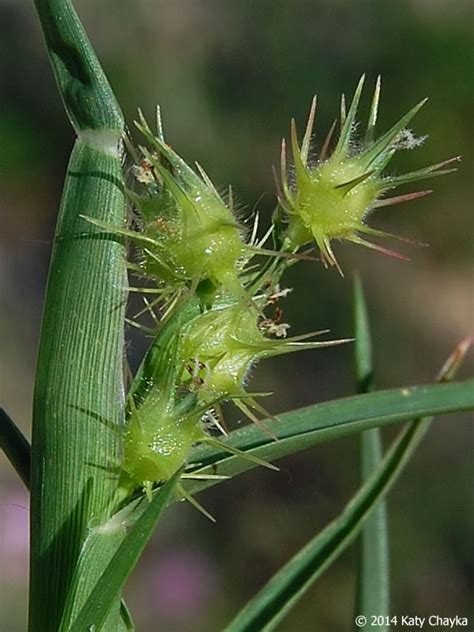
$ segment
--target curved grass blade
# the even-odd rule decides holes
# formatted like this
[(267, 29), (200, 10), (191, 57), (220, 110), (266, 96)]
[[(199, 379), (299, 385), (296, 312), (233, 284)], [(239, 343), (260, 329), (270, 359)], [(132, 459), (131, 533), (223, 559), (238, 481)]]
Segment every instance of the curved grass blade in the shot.
[(35, 5), (41, 24), (52, 67), (65, 109), (74, 128), (78, 133), (82, 130), (123, 130), (123, 115), (94, 50), (70, 0), (35, 0)]
[(17, 473), (20, 477), (27, 488), (29, 488), (30, 476), (31, 446), (21, 431), (15, 424), (3, 408), (0, 408), (0, 447), (5, 453), (5, 454)]
[[(265, 422), (273, 434), (277, 437), (277, 441), (262, 432), (252, 424), (230, 433), (222, 442), (259, 458), (272, 461), (310, 448), (321, 443), (353, 435), (370, 429), (408, 421), (425, 416), (433, 416), (474, 409), (474, 379), (459, 383), (409, 387), (375, 392), (327, 402), (288, 412)], [(228, 453), (223, 449), (201, 445), (192, 449), (186, 474), (209, 475), (225, 477), (182, 482), (189, 494), (195, 494), (256, 467), (256, 463)], [(141, 502), (133, 499), (117, 515), (132, 520), (139, 519)]]
[[(389, 560), (388, 537), (387, 510), (385, 501), (381, 500), (375, 508), (363, 527), (359, 542), (357, 587), (355, 605), (355, 616), (364, 615), (369, 622), (374, 615), (388, 617), (389, 613)], [(354, 279), (355, 369), (357, 390), (360, 394), (374, 389), (374, 379), (372, 357), (372, 346), (366, 302), (360, 277), (356, 275)], [(367, 481), (382, 461), (382, 445), (380, 429), (375, 428), (360, 434), (361, 473), (362, 483)], [(389, 628), (383, 625), (378, 627), (384, 632)]]
[[(281, 415), (278, 422), (271, 420), (267, 422), (280, 440), (276, 442), (251, 425), (231, 433), (224, 441), (232, 446), (260, 457), (275, 459), (306, 449), (325, 441), (351, 435), (371, 428), (409, 420), (416, 416), (441, 414), (463, 410), (474, 409), (474, 380), (461, 383), (412, 387), (408, 389), (396, 389), (352, 397), (305, 408)], [(197, 447), (193, 451), (190, 469), (196, 474), (226, 475), (233, 477), (258, 465), (240, 457), (230, 455), (223, 450), (207, 447)], [(147, 509), (147, 503), (139, 499), (129, 503), (113, 517), (114, 524), (132, 526), (136, 524)], [(194, 494), (223, 481), (215, 478), (208, 480), (181, 482), (189, 493)], [(84, 548), (84, 559), (94, 559), (95, 553), (102, 546), (99, 538), (95, 541), (91, 534)], [(174, 502), (179, 498), (178, 494), (168, 502)], [(81, 574), (79, 567), (77, 575)]]
[[(82, 632), (90, 630), (100, 630), (108, 615), (112, 605), (120, 594), (128, 577), (134, 568), (155, 528), (181, 475), (179, 470), (169, 481), (164, 484), (154, 496), (151, 502), (144, 500), (146, 507), (124, 538), (96, 583), (71, 626), (63, 624), (60, 632)], [(103, 529), (107, 530), (108, 525), (104, 525)], [(111, 523), (117, 520), (112, 518)]]
[(135, 632), (135, 626), (131, 617), (131, 615), (126, 604), (122, 599), (120, 609), (120, 623), (121, 627), (119, 628), (119, 632)]
[[(279, 415), (276, 420), (266, 421), (269, 430), (279, 439), (275, 441), (253, 426), (248, 426), (232, 432), (223, 442), (267, 461), (271, 461), (309, 448), (320, 443), (356, 434), (362, 431), (423, 417), (474, 409), (474, 379), (464, 382), (410, 387), (379, 391), (327, 402)], [(230, 456), (222, 450), (198, 445), (191, 453), (189, 472), (224, 475), (232, 477), (254, 467), (252, 463), (235, 456)], [(193, 494), (222, 481), (211, 480), (186, 483), (187, 490)]]
[(423, 437), (429, 425), (430, 420), (420, 420), (409, 425), (396, 440), (379, 466), (351, 500), (341, 514), (292, 558), (265, 586), (249, 603), (226, 628), (224, 632), (267, 632), (274, 629), (279, 622), (284, 618), (311, 585), (349, 545), (357, 535), (379, 500), (385, 496), (403, 470), (411, 455)]
[[(349, 502), (341, 514), (292, 558), (243, 609), (223, 632), (269, 632), (285, 617), (312, 584), (348, 546), (358, 534), (378, 504), (387, 494), (408, 462), (413, 453), (431, 425), (432, 417), (413, 420), (399, 435), (371, 475)], [(438, 381), (448, 381), (452, 379), (463, 360), (472, 342), (470, 338), (460, 343), (443, 367), (438, 377)]]

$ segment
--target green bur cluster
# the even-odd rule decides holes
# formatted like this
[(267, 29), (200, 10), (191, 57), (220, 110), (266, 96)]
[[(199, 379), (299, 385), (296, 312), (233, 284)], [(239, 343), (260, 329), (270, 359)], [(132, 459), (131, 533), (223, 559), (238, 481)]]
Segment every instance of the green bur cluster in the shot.
[[(363, 239), (360, 234), (387, 235), (366, 225), (365, 220), (371, 209), (425, 195), (425, 191), (386, 199), (383, 195), (398, 185), (451, 171), (441, 168), (450, 161), (395, 178), (381, 174), (397, 150), (421, 143), (406, 127), (423, 103), (418, 104), (384, 135), (373, 141), (381, 81), (377, 81), (365, 139), (356, 145), (354, 135), (356, 115), (363, 85), (361, 78), (348, 113), (341, 107), (341, 132), (331, 156), (326, 159), (333, 129), (325, 140), (319, 160), (312, 166), (308, 159), (315, 113), (314, 100), (302, 145), (298, 145), (296, 127), (292, 125), (294, 183), (289, 186), (284, 142), (282, 146), (282, 174), (283, 188), (270, 230), (259, 243), (255, 231), (246, 243), (243, 228), (234, 216), (231, 192), (227, 205), (199, 164), (197, 174), (165, 143), (159, 114), (157, 135), (153, 134), (142, 115), (137, 126), (149, 145), (136, 151), (131, 147), (135, 188), (129, 191), (136, 229), (120, 229), (116, 231), (131, 238), (137, 247), (138, 261), (130, 264), (131, 271), (155, 286), (136, 290), (157, 295), (151, 302), (146, 299), (146, 309), (158, 323), (158, 332), (130, 388), (124, 441), (122, 486), (133, 489), (143, 487), (149, 495), (154, 484), (168, 479), (183, 466), (193, 445), (202, 441), (216, 443), (215, 432), (224, 432), (220, 403), (230, 400), (250, 419), (267, 431), (261, 419), (270, 415), (245, 387), (250, 370), (260, 359), (305, 349), (338, 344), (346, 340), (318, 342), (304, 340), (316, 334), (286, 338), (288, 325), (282, 322), (278, 299), (287, 294), (278, 286), (283, 272), (302, 257), (297, 251), (310, 242), (316, 242), (323, 263), (338, 266), (331, 245), (332, 239), (343, 239), (396, 255)], [(273, 234), (274, 251), (262, 247)], [(231, 450), (222, 442), (221, 448)]]
[(124, 455), (122, 483), (126, 486), (133, 487), (140, 484), (147, 490), (155, 482), (169, 479), (184, 464), (192, 444), (205, 437), (199, 422), (205, 411), (202, 407), (196, 407), (196, 396), (190, 393), (186, 396), (180, 398), (178, 394), (180, 365), (178, 354), (180, 340), (178, 331), (175, 337), (172, 327), (165, 334), (168, 343), (160, 351), (154, 374), (148, 379), (146, 392), (129, 397), (129, 413), (124, 440)]
[(211, 429), (222, 431), (220, 403), (231, 400), (254, 422), (260, 423), (259, 416), (268, 416), (267, 412), (245, 388), (248, 372), (260, 359), (300, 350), (335, 344), (343, 341), (303, 342), (307, 336), (286, 339), (287, 324), (275, 322), (265, 314), (266, 307), (274, 308), (282, 293), (278, 285), (282, 272), (293, 260), (279, 257), (277, 253), (258, 248), (255, 235), (246, 243), (243, 237), (244, 232), (232, 213), (232, 204), (226, 205), (203, 170), (198, 175), (164, 142), (160, 123), (158, 136), (154, 136), (142, 118), (138, 126), (152, 149), (140, 148), (141, 156), (136, 156), (132, 171), (142, 190), (129, 192), (138, 230), (123, 229), (118, 232), (131, 238), (138, 250), (138, 263), (129, 265), (134, 273), (156, 285), (157, 298), (147, 306), (160, 311), (162, 318), (157, 335), (134, 380), (128, 396), (128, 411), (125, 430), (122, 485), (127, 488), (142, 487), (149, 491), (153, 484), (168, 479), (183, 465), (193, 444), (204, 441), (216, 442)]
[(250, 369), (259, 359), (299, 350), (338, 344), (344, 341), (302, 342), (300, 337), (285, 339), (270, 339), (262, 323), (266, 323), (258, 309), (235, 300), (215, 305), (210, 309), (203, 309), (201, 301), (196, 297), (191, 297), (183, 308), (170, 317), (157, 337), (135, 380), (129, 395), (129, 411), (124, 437), (123, 485), (142, 486), (147, 489), (155, 482), (167, 480), (185, 463), (192, 445), (199, 442), (217, 442), (208, 431), (213, 427), (222, 430), (216, 410), (222, 401), (231, 400), (254, 422), (261, 423), (253, 411), (269, 416), (252, 395), (245, 391), (245, 382)]
[(393, 204), (411, 200), (426, 195), (432, 191), (422, 191), (389, 198), (383, 197), (387, 192), (401, 185), (448, 173), (453, 170), (442, 168), (460, 158), (456, 158), (412, 172), (398, 176), (384, 175), (384, 171), (397, 151), (403, 149), (412, 149), (422, 144), (426, 138), (416, 138), (407, 126), (426, 101), (426, 99), (417, 104), (390, 129), (378, 139), (374, 140), (374, 131), (377, 118), (381, 83), (378, 77), (373, 97), (366, 132), (362, 139), (358, 139), (356, 117), (364, 82), (364, 75), (359, 82), (347, 115), (342, 100), (340, 121), (341, 129), (338, 141), (331, 155), (327, 157), (329, 147), (334, 129), (334, 124), (323, 143), (319, 158), (313, 164), (308, 160), (316, 109), (316, 98), (313, 102), (301, 148), (298, 142), (295, 122), (292, 122), (291, 139), (294, 168), (294, 182), (290, 187), (287, 173), (285, 140), (282, 145), (281, 172), (283, 191), (280, 195), (280, 203), (286, 213), (288, 222), (287, 247), (293, 249), (314, 241), (319, 249), (322, 262), (326, 265), (336, 266), (342, 273), (330, 243), (334, 240), (346, 240), (403, 259), (407, 257), (366, 240), (363, 235), (400, 238), (368, 226), (366, 220), (373, 210)]
[(207, 282), (208, 287), (217, 288), (223, 287), (235, 295), (243, 295), (239, 277), (246, 250), (242, 237), (242, 227), (234, 217), (231, 194), (227, 205), (202, 168), (198, 164), (199, 176), (164, 142), (160, 121), (158, 136), (154, 136), (143, 117), (139, 126), (152, 150), (142, 148), (143, 159), (135, 167), (135, 173), (146, 189), (146, 195), (129, 192), (138, 212), (142, 227), (141, 237), (136, 234), (134, 238), (142, 241), (141, 267), (146, 276), (165, 283), (170, 287), (178, 289), (189, 287), (197, 288), (202, 281)]
[[(126, 487), (143, 486), (147, 491), (156, 482), (169, 479), (185, 462), (193, 444), (205, 441), (217, 443), (208, 432), (209, 424), (219, 426), (214, 409), (222, 401), (229, 399), (251, 401), (253, 406), (258, 407), (251, 396), (246, 393), (243, 384), (250, 366), (262, 355), (280, 353), (298, 344), (291, 341), (268, 341), (256, 326), (256, 316), (246, 310), (237, 302), (215, 310), (202, 311), (201, 301), (193, 296), (167, 322), (156, 338), (132, 386), (129, 396), (129, 413), (124, 435), (124, 455), (122, 485)], [(241, 330), (244, 323), (249, 326)], [(309, 343), (323, 345), (327, 343)], [(258, 464), (265, 464), (257, 459)]]

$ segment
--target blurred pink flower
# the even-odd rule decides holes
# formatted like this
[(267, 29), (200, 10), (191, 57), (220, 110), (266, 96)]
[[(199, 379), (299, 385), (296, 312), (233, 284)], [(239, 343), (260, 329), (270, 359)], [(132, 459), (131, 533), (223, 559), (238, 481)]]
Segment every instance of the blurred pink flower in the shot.
[(169, 619), (183, 621), (199, 615), (207, 610), (210, 602), (216, 594), (217, 586), (215, 569), (210, 559), (203, 553), (190, 549), (175, 549), (163, 552), (154, 566), (151, 579), (156, 608), (160, 615)]
[(27, 494), (17, 490), (8, 490), (0, 501), (0, 562), (3, 580), (7, 583), (26, 581), (28, 570), (29, 515), (28, 500)]

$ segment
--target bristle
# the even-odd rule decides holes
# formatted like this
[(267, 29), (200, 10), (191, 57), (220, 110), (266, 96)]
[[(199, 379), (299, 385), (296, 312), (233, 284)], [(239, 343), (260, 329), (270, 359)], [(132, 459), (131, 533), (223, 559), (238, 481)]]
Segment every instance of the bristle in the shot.
[(274, 228), (273, 224), (269, 226), (269, 227), (265, 233), (260, 240), (257, 241), (255, 245), (259, 250), (263, 248), (264, 245), (272, 234), (274, 230)]
[(402, 236), (388, 232), (379, 230), (365, 225), (363, 225), (357, 228), (358, 232), (360, 232), (377, 237), (395, 239), (395, 240), (415, 246), (427, 247), (429, 244), (410, 238)]
[(287, 172), (286, 151), (286, 141), (283, 137), (281, 144), (280, 160), (281, 174), (283, 190), (287, 199), (291, 204), (292, 198), (291, 190), (289, 188)]
[[(302, 342), (303, 335), (283, 340), (269, 340), (271, 346), (260, 354), (260, 357), (275, 357), (286, 354), (308, 350), (317, 349), (341, 345), (352, 341), (353, 339), (348, 338), (335, 340), (325, 341)], [(305, 339), (310, 336), (304, 336)], [(294, 340), (300, 340), (299, 342)]]
[[(292, 260), (296, 260), (317, 261), (317, 258), (304, 253), (295, 253), (276, 250), (266, 249), (261, 247), (258, 243), (256, 246), (247, 245), (246, 248), (257, 255), (267, 256), (286, 259)], [(273, 227), (270, 228), (273, 230)]]
[(340, 105), (340, 125), (341, 131), (342, 133), (342, 129), (344, 126), (347, 112), (346, 111), (346, 105), (345, 94), (343, 93), (341, 94)]
[(399, 260), (404, 261), (409, 261), (409, 257), (397, 252), (386, 248), (363, 239), (357, 235), (347, 238), (354, 243), (368, 248)]
[(127, 131), (123, 133), (122, 138), (124, 144), (126, 149), (132, 158), (135, 164), (138, 164), (140, 161), (131, 137), (131, 136), (129, 131), (127, 127)]
[(147, 133), (151, 134), (152, 132), (141, 109), (139, 107), (138, 111), (139, 121), (139, 125), (135, 120), (135, 125), (138, 127), (142, 127)]
[(235, 398), (234, 402), (237, 407), (264, 433), (274, 440), (277, 440), (277, 436), (273, 432), (269, 430), (265, 423), (260, 419), (246, 406), (242, 400), (236, 399)]
[(329, 147), (333, 134), (337, 124), (337, 119), (335, 119), (332, 124), (327, 134), (323, 143), (319, 157), (319, 161), (322, 162), (325, 160)]
[(437, 382), (444, 382), (451, 381), (453, 378), (455, 373), (463, 361), (465, 356), (474, 342), (474, 336), (468, 336), (459, 343), (443, 365), (437, 376)]
[(273, 164), (272, 166), (272, 173), (274, 180), (275, 187), (276, 189), (278, 202), (283, 206), (284, 206), (284, 197), (283, 193), (275, 166)]
[(365, 138), (365, 142), (367, 145), (372, 143), (374, 139), (374, 132), (378, 114), (378, 109), (380, 97), (381, 87), (381, 77), (382, 76), (378, 75), (376, 81), (375, 87), (370, 110), (367, 127)]
[(443, 169), (441, 168), (455, 162), (459, 162), (461, 160), (461, 156), (457, 156), (436, 164), (399, 176), (391, 177), (385, 179), (386, 182), (393, 186), (399, 186), (397, 185), (416, 181), (421, 179), (445, 175), (457, 171), (457, 168), (447, 169)]
[(126, 317), (124, 320), (126, 324), (127, 324), (141, 331), (148, 335), (155, 335), (156, 333), (156, 329), (154, 329), (147, 327), (140, 323), (139, 323), (132, 319)]
[(330, 329), (323, 329), (325, 330), (321, 330), (310, 332), (292, 337), (285, 340), (285, 343), (291, 343), (303, 341), (312, 338), (330, 333)]
[(156, 110), (156, 121), (157, 135), (160, 140), (164, 143), (164, 135), (162, 121), (161, 113), (161, 109), (159, 105), (157, 105)]
[(151, 305), (150, 302), (146, 296), (143, 296), (142, 298), (145, 304), (147, 311), (147, 312), (155, 323), (155, 324), (158, 328), (160, 325), (159, 319), (158, 319), (156, 314)]
[(354, 123), (365, 79), (365, 75), (362, 75), (361, 79), (360, 79), (356, 89), (348, 112), (343, 124), (338, 142), (334, 152), (335, 155), (346, 154), (348, 150)]
[[(153, 301), (149, 304), (151, 308), (157, 307), (160, 303), (161, 302), (165, 300), (164, 297), (159, 297)], [(142, 308), (142, 309), (133, 315), (133, 319), (135, 319), (139, 318), (149, 310), (146, 308)]]
[(228, 436), (228, 428), (227, 428), (220, 403), (216, 403), (214, 406), (214, 409), (218, 418), (213, 420), (217, 428), (221, 431), (224, 436)]
[(306, 167), (302, 159), (301, 152), (298, 142), (297, 135), (297, 131), (296, 124), (294, 118), (291, 121), (291, 139), (293, 159), (295, 168), (297, 175), (301, 177), (305, 172)]
[(373, 144), (367, 149), (359, 155), (359, 159), (367, 168), (383, 153), (390, 148), (390, 146), (396, 138), (399, 133), (403, 130), (427, 101), (427, 99), (424, 99), (415, 106), (393, 126)]
[(196, 168), (197, 168), (202, 178), (205, 183), (209, 188), (216, 196), (221, 201), (221, 197), (218, 192), (208, 175), (200, 164), (196, 161), (195, 162)]
[(131, 293), (150, 294), (162, 294), (163, 290), (159, 288), (154, 288), (138, 287), (128, 286), (127, 291)]
[(255, 245), (257, 237), (258, 232), (259, 218), (260, 216), (258, 210), (255, 214), (251, 233), (249, 241), (250, 246), (251, 245)]
[(372, 208), (376, 209), (402, 203), (424, 197), (432, 193), (432, 190), (427, 190), (405, 194), (388, 198), (384, 198), (377, 200), (372, 206)]
[(215, 523), (216, 521), (214, 517), (197, 501), (195, 499), (191, 494), (189, 494), (181, 484), (177, 484), (176, 488), (179, 494), (202, 514), (211, 521)]
[(308, 156), (311, 139), (313, 131), (316, 111), (317, 99), (316, 94), (313, 98), (306, 128), (302, 144), (301, 153), (302, 159), (304, 164), (307, 165)]
[(343, 272), (332, 249), (331, 242), (329, 238), (324, 238), (320, 246), (323, 263), (326, 268), (328, 264), (336, 268), (341, 277), (345, 277), (344, 276)]
[[(232, 478), (231, 476), (225, 475), (200, 474), (196, 474), (190, 473), (188, 474), (186, 473), (181, 475), (181, 479), (187, 480), (208, 481), (219, 481), (228, 480)], [(196, 464), (193, 463), (190, 467), (195, 467)]]
[(346, 195), (354, 188), (372, 176), (374, 172), (370, 171), (350, 180), (344, 183), (338, 185), (333, 188), (343, 191), (344, 195)]
[[(163, 141), (161, 129), (161, 136), (155, 136), (151, 131), (143, 116), (140, 111), (140, 122), (135, 124), (148, 141), (152, 147), (163, 155), (169, 162), (179, 175), (186, 178), (187, 181), (194, 186), (201, 187), (202, 183), (199, 177), (177, 153), (167, 144)], [(156, 158), (153, 165), (156, 166)], [(148, 157), (150, 160), (150, 153)]]
[[(201, 441), (230, 454), (240, 457), (253, 463), (267, 468), (275, 471), (279, 471), (278, 467), (245, 451), (240, 450), (228, 444), (223, 441), (220, 441), (211, 437), (207, 437)], [(272, 439), (276, 435), (270, 435)]]
[[(264, 416), (265, 419), (270, 419), (274, 421), (278, 422), (277, 418), (254, 399), (254, 397), (247, 397), (246, 400), (252, 408)], [(277, 439), (276, 435), (272, 436), (276, 441)]]

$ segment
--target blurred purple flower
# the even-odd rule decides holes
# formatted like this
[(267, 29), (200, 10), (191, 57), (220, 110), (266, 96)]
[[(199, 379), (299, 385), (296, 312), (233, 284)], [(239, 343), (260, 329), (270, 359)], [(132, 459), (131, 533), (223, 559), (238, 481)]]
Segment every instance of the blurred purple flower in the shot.
[(26, 579), (28, 570), (29, 513), (27, 495), (18, 490), (11, 490), (1, 498), (0, 507), (0, 565), (2, 569), (2, 576), (4, 581), (9, 583), (18, 582)]
[(217, 585), (215, 568), (209, 558), (202, 553), (189, 549), (175, 549), (163, 553), (153, 567), (151, 579), (156, 608), (160, 615), (169, 619), (183, 621), (198, 616), (207, 610), (210, 602), (216, 594)]

